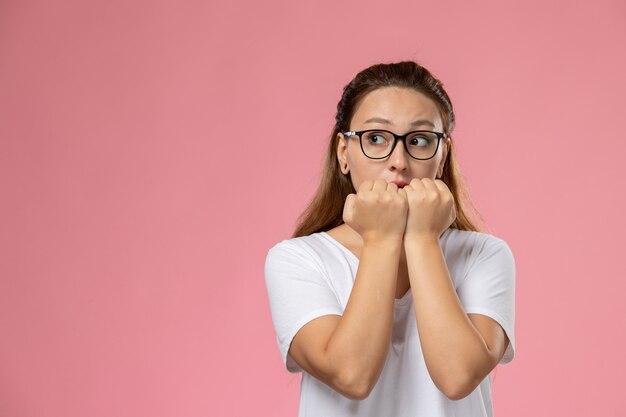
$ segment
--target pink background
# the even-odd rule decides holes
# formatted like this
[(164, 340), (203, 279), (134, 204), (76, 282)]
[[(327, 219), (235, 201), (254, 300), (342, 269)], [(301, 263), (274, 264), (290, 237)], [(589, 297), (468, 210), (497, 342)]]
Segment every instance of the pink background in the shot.
[(553, 2), (380, 2), (350, 1), (247, 3), (220, 1), (0, 1), (0, 417), (152, 416), (294, 416), (297, 410), (299, 378), (283, 370), (272, 326), (262, 270), (268, 248), (291, 234), (295, 220), (316, 188), (322, 159), (341, 89), (359, 70), (374, 63), (416, 58), (444, 81), (459, 117), (455, 135), (462, 169), (478, 206), (493, 233), (508, 241), (517, 259), (517, 359), (498, 369), (493, 390), (496, 416), (626, 416), (623, 398), (626, 268), (623, 262), (626, 203), (623, 182), (625, 171), (626, 3), (620, 0)]

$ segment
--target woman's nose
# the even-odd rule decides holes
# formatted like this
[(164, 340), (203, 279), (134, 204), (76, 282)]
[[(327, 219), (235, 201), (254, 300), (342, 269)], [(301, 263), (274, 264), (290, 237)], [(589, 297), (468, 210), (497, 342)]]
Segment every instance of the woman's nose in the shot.
[(405, 170), (408, 165), (408, 158), (410, 157), (407, 152), (403, 141), (398, 141), (389, 158), (388, 162), (390, 170)]

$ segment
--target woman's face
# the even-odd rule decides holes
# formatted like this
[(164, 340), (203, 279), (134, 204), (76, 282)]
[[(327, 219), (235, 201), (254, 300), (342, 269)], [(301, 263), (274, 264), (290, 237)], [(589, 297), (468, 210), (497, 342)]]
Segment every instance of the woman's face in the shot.
[[(358, 131), (372, 129), (384, 129), (400, 135), (416, 130), (429, 130), (437, 132), (443, 132), (442, 122), (438, 109), (432, 100), (414, 89), (394, 87), (383, 87), (368, 93), (357, 106), (350, 124), (350, 131)], [(337, 149), (337, 155), (341, 169), (344, 174), (350, 173), (353, 185), (356, 191), (364, 180), (384, 179), (388, 182), (396, 182), (400, 187), (416, 178), (435, 178), (441, 176), (448, 149), (447, 139), (441, 139), (435, 156), (427, 160), (416, 160), (408, 154), (402, 141), (398, 142), (390, 156), (384, 159), (376, 160), (367, 157), (362, 153), (358, 136), (346, 137), (339, 132), (340, 138)]]

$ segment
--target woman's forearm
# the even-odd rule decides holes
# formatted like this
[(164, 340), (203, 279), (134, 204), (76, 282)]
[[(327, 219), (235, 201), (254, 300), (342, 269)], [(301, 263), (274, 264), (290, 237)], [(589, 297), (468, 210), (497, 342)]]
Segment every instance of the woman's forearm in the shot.
[(482, 361), (489, 352), (484, 340), (465, 312), (454, 287), (437, 236), (429, 235), (427, 236), (413, 237), (405, 242), (406, 257), (414, 304), (416, 319), (424, 358), (431, 377), (440, 390), (450, 397), (458, 398), (464, 395), (474, 381), (472, 364)]
[(338, 383), (366, 396), (375, 384), (385, 364), (392, 331), (398, 265), (402, 247), (402, 239), (395, 239), (383, 242), (365, 243), (361, 255), (355, 282), (341, 320), (328, 343), (327, 350), (328, 357), (334, 362), (334, 368), (340, 370), (337, 375)]

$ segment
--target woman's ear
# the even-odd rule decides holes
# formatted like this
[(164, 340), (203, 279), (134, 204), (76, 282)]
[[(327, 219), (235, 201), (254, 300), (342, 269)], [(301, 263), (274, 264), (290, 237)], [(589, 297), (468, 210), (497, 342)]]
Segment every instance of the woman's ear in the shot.
[(337, 148), (337, 157), (340, 169), (343, 174), (346, 175), (349, 173), (349, 168), (347, 160), (347, 142), (343, 134), (339, 133), (337, 135), (338, 139)]
[(442, 154), (442, 158), (438, 168), (437, 174), (436, 178), (441, 178), (443, 174), (445, 164), (447, 160), (449, 149), (451, 145), (450, 139), (448, 136), (443, 143)]

